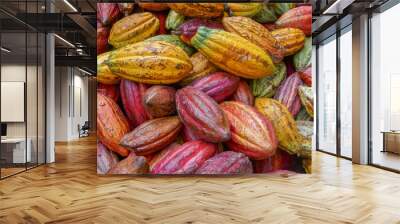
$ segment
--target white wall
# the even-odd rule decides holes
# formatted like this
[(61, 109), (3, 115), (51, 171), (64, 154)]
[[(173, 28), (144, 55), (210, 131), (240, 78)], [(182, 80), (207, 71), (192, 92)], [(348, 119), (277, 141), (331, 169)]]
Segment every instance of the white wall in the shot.
[(68, 141), (76, 139), (79, 137), (78, 128), (78, 124), (83, 125), (88, 119), (88, 78), (77, 69), (69, 67), (56, 67), (55, 100), (55, 141)]

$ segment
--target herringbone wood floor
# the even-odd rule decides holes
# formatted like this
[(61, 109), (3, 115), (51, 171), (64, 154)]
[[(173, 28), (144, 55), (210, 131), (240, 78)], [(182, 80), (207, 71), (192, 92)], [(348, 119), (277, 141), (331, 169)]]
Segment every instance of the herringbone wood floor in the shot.
[(104, 177), (96, 175), (96, 146), (94, 137), (67, 144), (57, 144), (57, 163), (43, 166), (19, 175), (0, 181), (0, 223), (164, 223), (327, 223), (371, 223), (375, 224), (400, 223), (400, 175), (366, 166), (352, 165), (349, 161), (340, 159), (321, 153), (314, 153), (313, 174), (284, 177), (277, 175), (269, 175), (246, 177), (225, 177), (213, 178), (201, 177), (163, 178), (114, 176)]

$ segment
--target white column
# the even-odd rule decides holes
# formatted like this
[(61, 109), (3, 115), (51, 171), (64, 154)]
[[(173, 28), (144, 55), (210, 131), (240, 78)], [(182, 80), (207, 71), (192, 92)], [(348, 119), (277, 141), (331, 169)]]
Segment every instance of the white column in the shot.
[(353, 69), (352, 92), (353, 96), (352, 105), (352, 159), (354, 163), (363, 164), (367, 164), (368, 160), (368, 38), (368, 15), (363, 15), (353, 20), (352, 29), (353, 32), (352, 37), (353, 54), (352, 58), (353, 64), (352, 71)]

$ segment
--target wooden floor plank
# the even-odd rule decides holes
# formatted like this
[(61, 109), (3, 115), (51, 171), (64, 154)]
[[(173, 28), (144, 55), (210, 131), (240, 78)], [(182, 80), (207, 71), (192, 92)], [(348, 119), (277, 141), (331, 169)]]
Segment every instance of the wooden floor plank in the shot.
[(313, 153), (313, 175), (295, 175), (286, 177), (275, 174), (271, 175), (209, 178), (205, 177), (167, 177), (97, 176), (96, 171), (96, 138), (90, 137), (67, 144), (57, 144), (56, 154), (57, 162), (0, 181), (0, 223), (158, 223), (308, 223), (400, 223), (400, 175), (368, 166), (353, 165), (350, 161), (340, 159), (318, 152)]

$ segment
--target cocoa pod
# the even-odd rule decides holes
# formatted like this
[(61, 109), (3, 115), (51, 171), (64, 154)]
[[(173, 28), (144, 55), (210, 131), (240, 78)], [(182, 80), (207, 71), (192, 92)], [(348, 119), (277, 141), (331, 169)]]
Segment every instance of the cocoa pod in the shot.
[(160, 151), (154, 154), (153, 154), (146, 156), (148, 159), (149, 168), (150, 172), (153, 170), (155, 165), (159, 163), (159, 162), (165, 155), (168, 152), (174, 148), (178, 147), (181, 145), (175, 142), (166, 147)]
[(278, 144), (273, 125), (270, 121), (253, 107), (239, 102), (231, 101), (225, 101), (219, 105), (230, 123), (231, 135), (231, 139), (225, 143), (230, 150), (240, 152), (252, 159), (259, 160), (267, 158), (271, 156), (275, 153)]
[(200, 26), (204, 26), (211, 29), (219, 29), (223, 30), (224, 28), (222, 24), (222, 23), (204, 19), (194, 18), (196, 19), (191, 19), (185, 22), (179, 26), (176, 30), (172, 31), (172, 34), (175, 34), (180, 35), (181, 40), (190, 45), (191, 45), (191, 41), (192, 37), (196, 34), (197, 31)]
[(241, 80), (235, 92), (232, 97), (233, 102), (234, 101), (241, 102), (248, 105), (252, 106), (254, 103), (254, 97), (251, 90), (246, 81), (242, 80)]
[(110, 31), (108, 27), (103, 27), (101, 23), (97, 22), (97, 55), (98, 55), (105, 52), (107, 49), (108, 40), (109, 34)]
[(293, 63), (296, 70), (296, 71), (300, 71), (304, 70), (308, 67), (310, 67), (312, 59), (312, 41), (311, 37), (305, 39), (304, 47), (298, 52), (293, 56)]
[(183, 127), (182, 136), (184, 142), (185, 142), (197, 140), (201, 140), (191, 131), (191, 129), (185, 126)]
[(284, 48), (284, 56), (288, 56), (292, 55), (296, 53), (303, 48), (305, 40), (305, 35), (302, 30), (294, 28), (279, 28), (272, 31), (271, 32), (272, 36), (279, 41)]
[(105, 147), (103, 144), (99, 143), (97, 145), (97, 173), (100, 174), (104, 174), (106, 173), (114, 166), (119, 162), (119, 159), (117, 155), (113, 152)]
[(167, 15), (163, 12), (154, 12), (156, 13), (152, 13), (158, 18), (159, 22), (159, 29), (157, 33), (158, 35), (162, 35), (167, 34), (166, 23)]
[(197, 79), (193, 83), (189, 85), (202, 91), (211, 97), (216, 101), (221, 102), (231, 96), (236, 90), (239, 84), (240, 78), (232, 75), (226, 72), (216, 72), (207, 76)]
[(167, 4), (163, 3), (139, 3), (139, 6), (143, 9), (145, 9), (151, 11), (163, 11), (169, 9), (169, 6)]
[(130, 129), (128, 120), (125, 117), (123, 113), (117, 104), (110, 98), (101, 94), (97, 93), (97, 136), (101, 143), (102, 143), (109, 149), (115, 152), (124, 157), (125, 157), (129, 154), (129, 150), (124, 147), (119, 145), (119, 142), (121, 139)]
[(156, 118), (174, 115), (176, 111), (175, 102), (175, 95), (176, 91), (173, 87), (156, 85), (149, 88), (145, 93), (143, 97), (143, 103), (146, 110), (152, 118)]
[(296, 124), (300, 134), (304, 136), (305, 138), (309, 138), (310, 142), (313, 135), (313, 121), (296, 121)]
[(292, 155), (294, 154), (303, 158), (311, 158), (311, 142), (300, 134), (295, 121), (292, 115), (284, 105), (278, 101), (270, 98), (256, 98), (255, 102), (255, 106), (259, 112), (269, 118), (273, 125), (275, 129), (276, 135), (278, 139), (278, 147), (284, 150)]
[(200, 52), (197, 52), (191, 56), (190, 60), (193, 66), (192, 70), (191, 71), (188, 76), (181, 80), (179, 84), (183, 86), (187, 85), (191, 83), (195, 80), (202, 77), (206, 76), (212, 73), (217, 71), (217, 67), (210, 62), (209, 62), (207, 58)]
[(313, 118), (309, 116), (305, 108), (303, 106), (302, 108), (298, 114), (297, 114), (295, 118), (297, 122), (298, 121), (313, 121)]
[(149, 119), (149, 117), (142, 102), (143, 97), (147, 88), (145, 84), (135, 82), (123, 79), (120, 84), (120, 90), (123, 108), (133, 128), (143, 123)]
[(107, 64), (106, 66), (106, 61), (108, 60), (109, 54), (112, 52), (107, 52), (97, 56), (97, 80), (99, 83), (108, 84), (117, 84), (120, 82), (120, 78), (112, 73), (108, 66)]
[(297, 161), (295, 155), (291, 155), (284, 151), (279, 149), (277, 149), (276, 153), (271, 157), (268, 158), (264, 160), (257, 160), (253, 161), (253, 166), (255, 174), (256, 173), (267, 173), (276, 171), (281, 170), (288, 170), (294, 167)]
[(119, 85), (110, 85), (99, 83), (98, 82), (97, 91), (97, 92), (109, 97), (115, 101), (116, 102), (118, 102), (120, 96)]
[(299, 111), (300, 111), (301, 107), (301, 103), (298, 91), (299, 86), (302, 85), (302, 81), (297, 73), (295, 73), (285, 79), (280, 86), (277, 91), (274, 97), (274, 98), (282, 103), (286, 106), (293, 116), (296, 116)]
[(226, 151), (221, 153), (220, 153), (211, 158), (204, 162), (202, 166), (196, 171), (196, 174), (249, 174), (253, 172), (252, 165), (248, 157), (241, 153), (230, 151)]
[(276, 65), (276, 69), (272, 76), (270, 76), (259, 79), (252, 80), (252, 93), (257, 97), (272, 97), (276, 94), (276, 89), (280, 86), (281, 82), (286, 78), (286, 72), (287, 72), (285, 63), (281, 62), (277, 64)]
[(311, 66), (308, 66), (305, 70), (301, 71), (299, 71), (299, 73), (300, 77), (305, 84), (310, 87), (312, 86), (312, 70)]
[(229, 124), (218, 104), (209, 96), (203, 92), (193, 87), (186, 87), (177, 91), (176, 96), (176, 103), (177, 111), (181, 120), (187, 128), (189, 128), (195, 136), (202, 140), (215, 143), (229, 140), (231, 136), (229, 128)]
[(310, 115), (308, 116), (314, 117), (314, 114), (313, 99), (314, 101), (312, 89), (311, 87), (303, 86), (299, 86), (298, 91), (298, 93), (300, 97), (301, 102), (305, 108), (307, 113)]
[(173, 146), (167, 147), (166, 152), (161, 152), (161, 155), (157, 159), (152, 166), (151, 173), (154, 174), (192, 174), (208, 159), (215, 155), (218, 147), (214, 144), (201, 141), (191, 141), (179, 146)]
[(118, 6), (116, 3), (98, 3), (97, 6), (97, 20), (100, 21), (103, 25), (104, 26), (108, 26), (115, 22), (119, 17), (119, 13), (120, 13)]
[(177, 137), (182, 127), (182, 125), (177, 116), (168, 117), (153, 119), (148, 121), (142, 124), (137, 127), (132, 131), (128, 133), (121, 139), (120, 144), (126, 147), (135, 151), (136, 155), (148, 155), (162, 149), (167, 145), (171, 144)]
[(128, 157), (122, 160), (109, 170), (107, 174), (143, 174), (148, 173), (149, 169), (146, 158), (142, 156), (138, 156), (133, 152), (131, 152)]
[(185, 16), (191, 17), (210, 18), (214, 18), (222, 16), (224, 8), (224, 4), (222, 3), (169, 3), (168, 6), (173, 10)]
[(280, 28), (296, 28), (300, 29), (308, 36), (310, 36), (312, 32), (312, 7), (308, 5), (309, 6), (302, 6), (291, 9), (283, 14), (275, 23)]
[(133, 3), (117, 3), (120, 10), (120, 12), (121, 12), (125, 15), (123, 16), (127, 16), (132, 13), (135, 4)]

